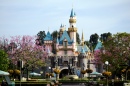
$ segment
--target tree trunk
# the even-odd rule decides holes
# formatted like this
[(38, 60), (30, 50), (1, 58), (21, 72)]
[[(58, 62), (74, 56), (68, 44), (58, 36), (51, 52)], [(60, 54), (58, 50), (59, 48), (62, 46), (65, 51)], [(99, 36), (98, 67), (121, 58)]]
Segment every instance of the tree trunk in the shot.
[(28, 70), (27, 68), (27, 82), (29, 78)]

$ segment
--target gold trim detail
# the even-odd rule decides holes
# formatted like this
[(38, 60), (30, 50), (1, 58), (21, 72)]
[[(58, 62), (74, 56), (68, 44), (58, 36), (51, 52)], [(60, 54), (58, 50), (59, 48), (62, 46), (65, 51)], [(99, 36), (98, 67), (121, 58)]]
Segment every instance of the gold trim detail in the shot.
[(76, 23), (76, 19), (69, 19), (69, 23)]
[(77, 28), (75, 27), (71, 27), (73, 28), (68, 28), (68, 31), (71, 32), (77, 32)]

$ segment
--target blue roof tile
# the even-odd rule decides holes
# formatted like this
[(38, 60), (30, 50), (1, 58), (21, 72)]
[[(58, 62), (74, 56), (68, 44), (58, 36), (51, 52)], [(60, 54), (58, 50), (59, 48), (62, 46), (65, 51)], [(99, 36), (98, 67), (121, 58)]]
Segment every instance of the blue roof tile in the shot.
[(76, 14), (73, 10), (73, 7), (71, 11), (70, 17), (72, 17), (76, 16)]
[(82, 48), (80, 53), (85, 53), (85, 52), (84, 48)]
[(53, 39), (49, 31), (48, 30), (46, 37), (43, 39), (46, 41), (53, 40)]
[(68, 44), (72, 44), (72, 42), (66, 30), (65, 30), (62, 35), (60, 39), (59, 44), (63, 44), (63, 40), (66, 39), (68, 42)]
[(102, 47), (102, 43), (103, 42), (99, 41), (98, 42), (94, 50), (94, 51), (97, 50), (101, 49)]
[[(77, 51), (81, 53), (82, 52), (84, 51), (85, 52), (91, 51), (90, 50), (87, 45), (82, 46), (80, 45), (77, 46)], [(83, 49), (83, 50), (82, 51), (82, 49)]]

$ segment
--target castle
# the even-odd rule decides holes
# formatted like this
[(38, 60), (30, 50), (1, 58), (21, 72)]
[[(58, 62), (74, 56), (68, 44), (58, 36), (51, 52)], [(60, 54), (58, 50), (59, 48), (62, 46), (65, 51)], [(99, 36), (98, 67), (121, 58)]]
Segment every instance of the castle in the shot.
[[(44, 39), (44, 44), (45, 50), (50, 56), (50, 65), (52, 69), (56, 67), (57, 65), (60, 68), (61, 72), (59, 77), (61, 78), (68, 74), (68, 65), (70, 65), (73, 69), (74, 67), (74, 74), (79, 75), (77, 76), (82, 77), (82, 74), (80, 74), (81, 69), (82, 70), (86, 70), (84, 69), (90, 68), (94, 71), (98, 71), (97, 70), (94, 64), (91, 63), (91, 60), (95, 58), (94, 57), (93, 52), (89, 49), (87, 45), (84, 44), (84, 36), (82, 31), (81, 44), (78, 44), (76, 38), (76, 33), (78, 28), (76, 26), (76, 14), (73, 9), (73, 7), (70, 14), (69, 23), (68, 32), (66, 31), (66, 27), (63, 25), (61, 25), (59, 30), (60, 34), (60, 38), (57, 37), (57, 39), (55, 43), (54, 44), (53, 39), (49, 31), (47, 33), (46, 37)], [(56, 54), (51, 54), (51, 56), (50, 53), (52, 53), (52, 46), (53, 44), (56, 51)], [(98, 49), (101, 45), (102, 44), (97, 44), (96, 48), (94, 49)], [(83, 75), (86, 76), (88, 76), (88, 74)]]

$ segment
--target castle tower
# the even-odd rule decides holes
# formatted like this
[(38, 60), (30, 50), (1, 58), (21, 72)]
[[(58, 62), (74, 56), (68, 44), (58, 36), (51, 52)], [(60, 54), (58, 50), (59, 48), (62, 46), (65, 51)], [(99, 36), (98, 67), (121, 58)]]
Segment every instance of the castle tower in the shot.
[(52, 37), (49, 31), (48, 30), (46, 37), (45, 36), (44, 41), (45, 51), (48, 51), (48, 48), (51, 52), (52, 50), (53, 38)]
[[(84, 49), (85, 48), (82, 48), (80, 54), (78, 56), (78, 67), (82, 68), (81, 69), (81, 70), (85, 70), (86, 69), (86, 65), (87, 59), (86, 60), (87, 56), (86, 53)], [(81, 73), (80, 77), (82, 78), (83, 76)]]
[(59, 33), (60, 31), (60, 37), (61, 37), (66, 28), (65, 27), (65, 26), (61, 24), (60, 29)]
[(75, 41), (73, 42), (76, 43), (76, 34), (77, 30), (76, 25), (76, 15), (74, 11), (73, 12), (73, 8), (72, 8), (69, 21), (70, 25), (70, 27), (68, 29), (71, 40)]

